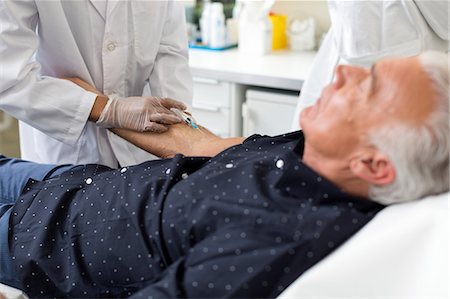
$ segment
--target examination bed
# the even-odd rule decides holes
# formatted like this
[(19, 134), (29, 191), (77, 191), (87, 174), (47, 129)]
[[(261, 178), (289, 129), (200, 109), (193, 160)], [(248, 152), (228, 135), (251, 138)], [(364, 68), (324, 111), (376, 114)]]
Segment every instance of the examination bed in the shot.
[[(360, 231), (334, 252), (306, 272), (281, 294), (278, 298), (449, 298), (449, 204), (450, 192), (437, 196), (431, 196), (419, 201), (390, 206), (381, 211), (377, 216)], [(18, 299), (27, 298), (21, 291), (0, 284), (0, 291), (9, 299)]]

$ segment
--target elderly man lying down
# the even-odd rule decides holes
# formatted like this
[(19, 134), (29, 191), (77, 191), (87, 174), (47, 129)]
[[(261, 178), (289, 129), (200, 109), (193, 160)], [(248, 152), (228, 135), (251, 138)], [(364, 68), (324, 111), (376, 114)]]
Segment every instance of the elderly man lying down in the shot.
[(1, 211), (1, 282), (23, 289), (30, 297), (119, 297), (148, 298), (275, 297), (300, 275), (344, 242), (369, 221), (386, 205), (415, 199), (449, 190), (449, 143), (448, 72), (447, 55), (429, 52), (418, 57), (380, 61), (370, 70), (341, 65), (336, 72), (337, 80), (325, 89), (316, 104), (302, 112), (302, 131), (274, 137), (254, 135), (248, 138), (220, 139), (204, 129), (193, 129), (183, 124), (173, 126), (164, 135), (144, 134), (115, 130), (118, 134), (145, 149), (164, 157), (174, 157), (114, 170), (100, 165), (42, 165), (2, 157), (0, 163)]

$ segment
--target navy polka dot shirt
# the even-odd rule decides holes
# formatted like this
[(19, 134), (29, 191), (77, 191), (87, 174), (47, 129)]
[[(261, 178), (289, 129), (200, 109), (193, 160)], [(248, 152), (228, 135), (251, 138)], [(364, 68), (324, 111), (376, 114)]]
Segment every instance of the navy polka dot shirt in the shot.
[(14, 267), (19, 275), (26, 293), (31, 297), (117, 298), (121, 297), (152, 298), (275, 297), (306, 270), (322, 259), (367, 223), (383, 206), (365, 199), (348, 195), (302, 163), (303, 137), (301, 131), (274, 137), (253, 135), (242, 144), (227, 149), (213, 158), (176, 156), (172, 159), (151, 161), (135, 166), (114, 170), (98, 165), (78, 166), (53, 179), (41, 182), (30, 180), (14, 208), (10, 223), (10, 245)]

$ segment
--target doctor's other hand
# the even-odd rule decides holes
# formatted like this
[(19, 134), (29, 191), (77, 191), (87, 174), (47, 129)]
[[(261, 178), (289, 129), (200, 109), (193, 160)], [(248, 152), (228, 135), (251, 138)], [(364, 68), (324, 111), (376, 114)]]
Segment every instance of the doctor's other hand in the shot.
[(187, 107), (181, 102), (169, 98), (149, 97), (110, 97), (100, 115), (96, 123), (99, 126), (105, 128), (121, 128), (141, 132), (152, 132), (161, 133), (168, 130), (168, 126), (183, 121), (169, 109), (176, 108), (184, 111)]

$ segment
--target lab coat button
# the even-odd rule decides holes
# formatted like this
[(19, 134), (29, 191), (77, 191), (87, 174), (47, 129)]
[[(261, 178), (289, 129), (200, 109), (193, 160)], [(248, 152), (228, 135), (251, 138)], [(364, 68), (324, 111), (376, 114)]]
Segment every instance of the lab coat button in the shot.
[(281, 160), (277, 160), (276, 165), (276, 167), (280, 169), (283, 168), (284, 164), (284, 161), (280, 159)]
[(92, 178), (87, 178), (85, 181), (87, 185), (89, 185), (93, 182)]
[(116, 48), (116, 44), (114, 42), (110, 42), (107, 46), (107, 50), (110, 52), (114, 51)]

